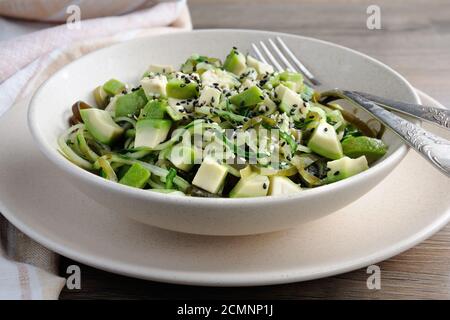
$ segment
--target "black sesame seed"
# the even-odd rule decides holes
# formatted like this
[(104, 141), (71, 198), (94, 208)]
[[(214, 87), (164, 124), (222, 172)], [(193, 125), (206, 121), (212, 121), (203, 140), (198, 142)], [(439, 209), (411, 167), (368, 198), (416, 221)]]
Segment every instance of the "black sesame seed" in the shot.
[(265, 183), (263, 183), (263, 189), (267, 189), (267, 184)]
[(314, 119), (315, 116), (314, 115), (310, 115), (309, 117), (310, 119)]
[(293, 104), (293, 107), (296, 108), (299, 106), (297, 104)]
[(178, 102), (177, 101), (176, 106), (180, 106), (180, 103)]
[(328, 128), (324, 128), (324, 131), (327, 132), (328, 130)]
[(182, 84), (180, 84), (181, 89), (182, 88), (186, 86), (186, 84), (184, 83)]
[(289, 156), (290, 155), (286, 156), (286, 159), (289, 161), (291, 161), (291, 157)]
[(336, 176), (340, 174), (340, 171), (335, 171), (337, 172), (334, 172), (335, 177)]
[(263, 100), (264, 98), (265, 97), (261, 95), (261, 96), (258, 97)]

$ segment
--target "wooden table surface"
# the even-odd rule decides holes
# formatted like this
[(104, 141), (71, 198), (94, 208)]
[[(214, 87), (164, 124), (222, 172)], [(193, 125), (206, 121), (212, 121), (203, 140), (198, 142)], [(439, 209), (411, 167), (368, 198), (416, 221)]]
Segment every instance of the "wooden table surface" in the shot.
[[(314, 0), (300, 1), (288, 0), (253, 1), (221, 0), (189, 0), (194, 28), (241, 28), (271, 30), (316, 37), (338, 43), (371, 55), (399, 71), (415, 86), (449, 106), (450, 102), (450, 2), (446, 0), (412, 0), (408, 1), (374, 0)], [(325, 298), (348, 299), (354, 298), (371, 299), (420, 299), (425, 298), (450, 299), (450, 225), (419, 245), (397, 256), (379, 264), (382, 274), (382, 290), (370, 291), (366, 286), (367, 273), (365, 269), (319, 280), (283, 285), (246, 288), (211, 288), (171, 285), (134, 279), (116, 275), (82, 265), (82, 290), (62, 290), (61, 299), (91, 299), (96, 298), (147, 299), (176, 298), (180, 299), (203, 298), (308, 299)], [(382, 30), (369, 30), (366, 26), (366, 10), (369, 4), (377, 4), (381, 9)], [(66, 266), (75, 263), (63, 257), (60, 271), (65, 274)]]

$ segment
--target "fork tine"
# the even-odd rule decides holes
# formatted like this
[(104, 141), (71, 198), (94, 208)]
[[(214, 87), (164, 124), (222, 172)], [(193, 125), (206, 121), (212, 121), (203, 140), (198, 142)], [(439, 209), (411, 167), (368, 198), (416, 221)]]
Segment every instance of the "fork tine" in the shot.
[(315, 79), (314, 75), (301, 63), (287, 46), (282, 39), (278, 36), (276, 38), (279, 43), (283, 49), (288, 55), (296, 65), (306, 77), (309, 81), (315, 85), (320, 85), (319, 81)]
[(286, 58), (280, 50), (273, 41), (273, 40), (269, 38), (268, 40), (271, 46), (281, 60), (284, 64), (286, 66), (287, 70), (294, 71), (296, 71), (294, 67), (292, 65)]
[(264, 63), (268, 64), (267, 60), (264, 57), (258, 48), (253, 42), (252, 45), (253, 50), (255, 53), (258, 59)]
[(274, 57), (265, 44), (261, 41), (260, 40), (260, 45), (265, 53), (268, 57), (271, 62), (280, 73), (281, 71), (282, 73), (283, 69), (276, 59)]

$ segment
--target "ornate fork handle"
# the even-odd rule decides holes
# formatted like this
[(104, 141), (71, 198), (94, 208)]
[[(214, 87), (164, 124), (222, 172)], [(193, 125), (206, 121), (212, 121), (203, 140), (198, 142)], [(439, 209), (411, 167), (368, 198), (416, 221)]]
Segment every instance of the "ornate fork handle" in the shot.
[(402, 102), (384, 98), (361, 92), (355, 92), (355, 93), (380, 105), (389, 110), (394, 111), (398, 111), (402, 113), (416, 117), (450, 130), (450, 110), (441, 109), (409, 103)]
[(414, 149), (437, 168), (450, 178), (450, 141), (435, 135), (408, 121), (382, 108), (375, 103), (352, 91), (336, 90), (331, 90), (321, 94), (322, 97), (328, 98), (332, 97), (337, 98), (342, 98), (363, 108), (388, 127), (398, 134), (408, 145)]

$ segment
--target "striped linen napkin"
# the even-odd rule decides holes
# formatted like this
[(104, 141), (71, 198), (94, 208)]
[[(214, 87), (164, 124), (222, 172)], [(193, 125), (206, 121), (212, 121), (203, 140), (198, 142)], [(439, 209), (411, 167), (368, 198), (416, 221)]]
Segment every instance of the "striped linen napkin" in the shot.
[[(80, 29), (69, 29), (65, 23), (13, 38), (0, 41), (0, 116), (12, 106), (29, 97), (37, 87), (63, 66), (85, 54), (97, 49), (116, 43), (139, 37), (182, 30), (188, 30), (192, 28), (189, 12), (185, 0), (158, 2), (146, 0), (126, 1), (127, 4), (138, 3), (140, 10), (136, 11), (129, 7), (122, 8), (124, 15), (81, 20)], [(29, 238), (14, 227), (0, 213), (0, 299), (57, 299), (66, 279), (57, 276), (58, 270), (58, 256)], [(0, 1), (0, 15), (5, 13), (13, 17), (24, 0), (14, 0), (15, 7), (1, 7), (5, 3)], [(74, 2), (81, 6), (83, 19), (83, 3), (92, 3), (93, 1), (78, 0)], [(104, 4), (106, 0), (99, 0), (94, 3)], [(52, 6), (40, 6), (51, 11)], [(70, 0), (64, 0), (59, 2), (70, 3)], [(46, 2), (54, 2), (54, 0), (40, 0)], [(4, 20), (10, 24), (12, 20)], [(111, 3), (116, 0), (107, 0)]]

